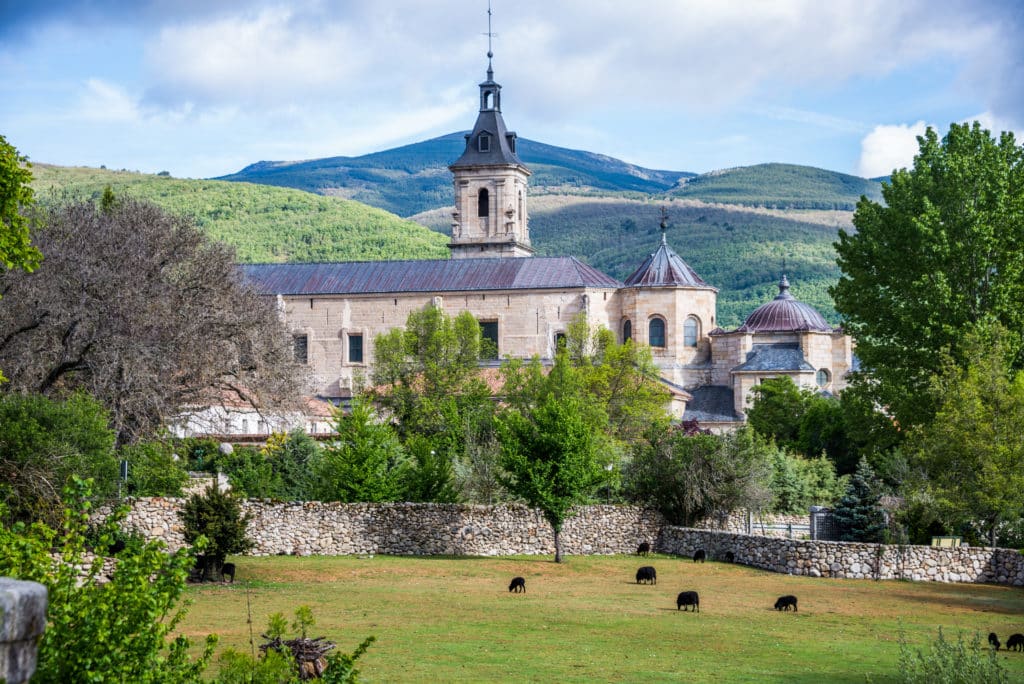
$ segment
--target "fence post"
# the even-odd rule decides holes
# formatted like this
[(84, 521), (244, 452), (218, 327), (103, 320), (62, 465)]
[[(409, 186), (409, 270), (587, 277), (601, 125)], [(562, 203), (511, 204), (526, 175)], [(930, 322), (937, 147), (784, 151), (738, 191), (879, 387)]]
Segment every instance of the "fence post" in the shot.
[(41, 584), (0, 577), (0, 681), (4, 680), (9, 684), (21, 684), (28, 681), (36, 670), (38, 642), (45, 629), (48, 598), (46, 587)]

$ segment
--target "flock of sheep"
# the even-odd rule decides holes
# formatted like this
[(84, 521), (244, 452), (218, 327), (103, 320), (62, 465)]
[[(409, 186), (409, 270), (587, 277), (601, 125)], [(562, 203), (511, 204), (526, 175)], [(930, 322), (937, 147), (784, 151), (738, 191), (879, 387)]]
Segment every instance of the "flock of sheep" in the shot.
[[(1007, 638), (1006, 649), (1008, 651), (1012, 650), (1019, 651), (1024, 650), (1024, 634), (1016, 633)], [(995, 632), (988, 635), (988, 642), (997, 652), (1000, 648), (1001, 644)]]

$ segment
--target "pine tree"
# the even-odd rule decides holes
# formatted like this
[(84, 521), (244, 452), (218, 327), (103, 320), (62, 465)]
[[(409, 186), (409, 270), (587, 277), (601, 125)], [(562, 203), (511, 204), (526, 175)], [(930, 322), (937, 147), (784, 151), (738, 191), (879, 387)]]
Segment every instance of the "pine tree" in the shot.
[(883, 542), (886, 525), (885, 516), (879, 505), (880, 493), (880, 483), (866, 460), (862, 457), (844, 495), (832, 513), (835, 517), (841, 541)]

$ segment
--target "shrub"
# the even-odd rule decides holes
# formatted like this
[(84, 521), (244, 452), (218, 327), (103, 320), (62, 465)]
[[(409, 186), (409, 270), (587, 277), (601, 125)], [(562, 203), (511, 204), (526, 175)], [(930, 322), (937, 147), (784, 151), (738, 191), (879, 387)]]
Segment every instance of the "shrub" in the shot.
[[(75, 478), (64, 494), (68, 504), (60, 532), (41, 523), (0, 528), (0, 575), (44, 583), (49, 593), (48, 626), (39, 645), (38, 664), (33, 682), (125, 682), (158, 683), (198, 682), (212, 654), (217, 637), (209, 636), (201, 656), (196, 661), (189, 658), (190, 641), (183, 635), (169, 641), (185, 611), (178, 604), (192, 560), (187, 550), (169, 554), (159, 541), (130, 545), (120, 553), (109, 581), (103, 583), (103, 557), (88, 561), (86, 547), (92, 483)], [(101, 546), (108, 547), (117, 534), (127, 509), (119, 509), (97, 530)], [(60, 556), (51, 555), (50, 548), (61, 548)]]
[(128, 462), (127, 494), (138, 497), (163, 496), (177, 497), (182, 495), (182, 488), (189, 479), (188, 473), (183, 466), (181, 461), (177, 459), (172, 443), (163, 441), (154, 441), (123, 447), (118, 456)]
[(222, 568), (228, 554), (241, 553), (251, 548), (252, 543), (246, 536), (248, 517), (242, 515), (240, 503), (236, 498), (212, 485), (202, 494), (195, 494), (188, 499), (179, 514), (184, 524), (184, 536), (187, 543), (194, 544), (201, 539), (205, 540), (203, 555), (197, 558), (197, 568), (201, 571), (203, 579), (220, 580)]
[(947, 642), (940, 626), (937, 638), (926, 650), (912, 650), (901, 632), (899, 661), (900, 681), (904, 684), (975, 684), (981, 682), (988, 684), (1003, 684), (1009, 682), (1009, 675), (1000, 663), (994, 650), (981, 647), (981, 636), (976, 632), (969, 643), (965, 643), (963, 634), (959, 632), (956, 643)]

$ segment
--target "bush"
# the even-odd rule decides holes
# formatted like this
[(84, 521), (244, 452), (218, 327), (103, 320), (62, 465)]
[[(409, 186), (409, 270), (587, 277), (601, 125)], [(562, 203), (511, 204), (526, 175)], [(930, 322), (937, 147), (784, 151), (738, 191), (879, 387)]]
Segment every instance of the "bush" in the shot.
[(163, 496), (176, 497), (182, 496), (182, 488), (189, 479), (188, 473), (183, 466), (181, 460), (177, 458), (172, 444), (164, 441), (154, 441), (123, 447), (119, 454), (120, 458), (128, 461), (127, 495), (138, 497)]
[(1003, 684), (1010, 681), (1008, 673), (999, 662), (995, 651), (981, 645), (981, 637), (977, 632), (966, 645), (963, 634), (959, 632), (956, 644), (946, 641), (940, 626), (937, 639), (924, 651), (920, 649), (912, 650), (901, 632), (899, 661), (900, 681), (906, 684), (975, 684), (981, 682), (988, 684)]
[[(60, 532), (41, 523), (0, 528), (0, 575), (41, 582), (49, 591), (48, 626), (39, 645), (37, 670), (33, 682), (125, 682), (158, 683), (198, 682), (212, 654), (217, 637), (209, 636), (201, 656), (196, 661), (189, 657), (190, 642), (184, 635), (168, 641), (185, 613), (178, 605), (193, 558), (184, 549), (169, 555), (159, 541), (129, 545), (120, 555), (108, 582), (103, 583), (103, 557), (88, 561), (86, 545), (90, 512), (91, 483), (74, 477), (72, 485), (64, 491), (68, 504)], [(98, 530), (99, 546), (110, 547), (128, 510), (119, 508)], [(51, 556), (51, 548), (61, 548), (60, 556)], [(81, 576), (78, 567), (86, 568)]]
[(251, 548), (252, 542), (246, 536), (248, 517), (242, 515), (240, 503), (236, 498), (211, 485), (203, 494), (195, 494), (188, 499), (179, 514), (184, 524), (184, 536), (187, 543), (194, 544), (204, 539), (203, 555), (197, 558), (197, 568), (204, 580), (220, 581), (222, 568), (228, 554), (241, 553)]

